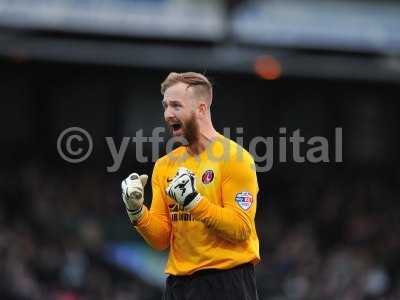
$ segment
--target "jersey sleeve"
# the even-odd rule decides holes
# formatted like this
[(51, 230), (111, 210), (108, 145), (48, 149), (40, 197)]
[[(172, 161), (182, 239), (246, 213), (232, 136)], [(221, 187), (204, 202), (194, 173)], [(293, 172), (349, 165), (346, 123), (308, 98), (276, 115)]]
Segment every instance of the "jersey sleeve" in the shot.
[(203, 222), (220, 236), (230, 241), (237, 242), (241, 242), (246, 240), (250, 237), (251, 231), (255, 229), (254, 221), (256, 212), (258, 187), (257, 179), (254, 162), (251, 156), (247, 153), (240, 158), (235, 157), (224, 163), (221, 186), (222, 192), (222, 207), (213, 203), (208, 199), (204, 197), (190, 212), (195, 218)]
[(171, 222), (168, 207), (164, 199), (164, 192), (160, 183), (160, 178), (161, 170), (157, 161), (154, 167), (151, 183), (152, 185), (152, 201), (150, 209), (145, 206), (143, 207), (144, 213), (140, 220), (134, 225), (137, 230), (149, 245), (158, 250), (163, 250), (169, 247), (171, 231)]

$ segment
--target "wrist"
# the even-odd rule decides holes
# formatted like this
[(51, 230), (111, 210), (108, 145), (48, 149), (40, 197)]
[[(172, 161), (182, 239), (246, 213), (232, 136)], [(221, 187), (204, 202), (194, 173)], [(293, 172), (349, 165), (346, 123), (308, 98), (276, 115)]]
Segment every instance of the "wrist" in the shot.
[(201, 194), (196, 191), (189, 195), (187, 197), (185, 200), (184, 206), (183, 204), (185, 210), (190, 210), (197, 206), (199, 203), (203, 198), (203, 197)]
[(136, 223), (142, 217), (144, 213), (143, 205), (142, 204), (139, 208), (133, 209), (126, 208), (126, 209), (128, 216), (132, 223)]

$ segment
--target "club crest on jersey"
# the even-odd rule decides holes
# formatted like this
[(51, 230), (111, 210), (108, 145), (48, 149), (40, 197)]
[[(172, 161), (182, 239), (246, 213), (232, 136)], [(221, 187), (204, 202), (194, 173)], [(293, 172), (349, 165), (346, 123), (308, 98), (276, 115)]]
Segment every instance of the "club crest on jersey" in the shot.
[(238, 204), (243, 210), (248, 210), (251, 206), (253, 202), (253, 197), (251, 193), (247, 192), (240, 192), (236, 195), (235, 200)]
[(203, 173), (202, 178), (203, 185), (204, 184), (208, 184), (212, 182), (214, 178), (214, 172), (211, 170), (207, 170)]

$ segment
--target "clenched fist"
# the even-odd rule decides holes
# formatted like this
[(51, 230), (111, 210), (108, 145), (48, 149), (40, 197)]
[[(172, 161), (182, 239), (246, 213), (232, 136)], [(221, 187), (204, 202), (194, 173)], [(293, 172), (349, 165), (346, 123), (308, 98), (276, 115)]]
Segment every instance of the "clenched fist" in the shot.
[(124, 203), (126, 207), (127, 212), (131, 222), (135, 222), (141, 217), (144, 199), (144, 188), (148, 180), (148, 176), (144, 174), (139, 176), (137, 173), (131, 173), (126, 179), (122, 181), (121, 185), (122, 191), (122, 198)]

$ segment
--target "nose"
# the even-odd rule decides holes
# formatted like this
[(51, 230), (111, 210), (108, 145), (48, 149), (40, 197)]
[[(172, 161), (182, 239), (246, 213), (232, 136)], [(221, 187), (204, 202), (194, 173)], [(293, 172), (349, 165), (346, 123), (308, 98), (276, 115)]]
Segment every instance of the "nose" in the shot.
[(167, 121), (172, 119), (176, 116), (175, 115), (172, 110), (171, 108), (167, 107), (166, 109), (165, 107), (164, 116), (165, 120)]

